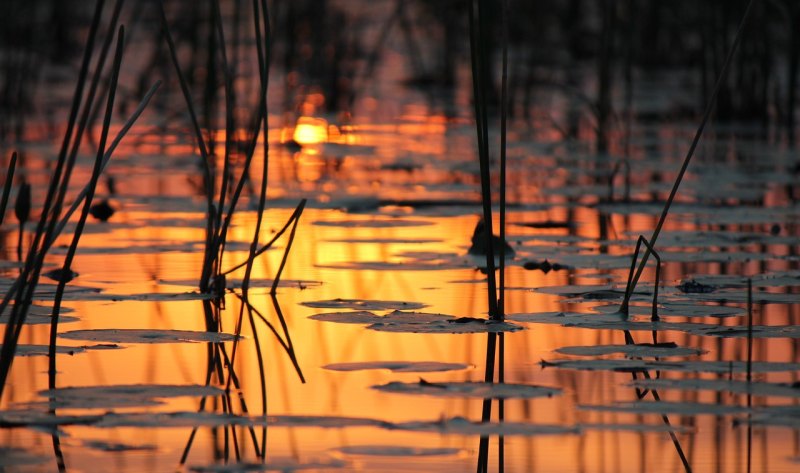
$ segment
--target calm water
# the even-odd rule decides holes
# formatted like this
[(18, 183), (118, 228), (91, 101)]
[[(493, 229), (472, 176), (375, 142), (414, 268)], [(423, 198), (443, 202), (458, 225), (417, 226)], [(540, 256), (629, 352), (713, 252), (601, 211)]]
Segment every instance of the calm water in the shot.
[[(300, 94), (296, 114), (270, 114), (270, 196), (262, 241), (282, 226), (301, 197), (307, 200), (276, 298), (268, 296), (268, 285), (280, 263), (287, 237), (255, 262), (250, 302), (284, 340), (288, 332), (304, 382), (274, 334), (262, 319), (244, 320), (234, 362), (239, 388), (232, 387), (232, 412), (241, 418), (219, 423), (244, 423), (243, 399), (255, 428), (200, 425), (184, 467), (178, 466), (197, 416), (176, 427), (174, 414), (149, 425), (114, 427), (64, 425), (57, 427), (67, 471), (166, 471), (259, 461), (254, 444), (266, 439), (266, 466), (281, 471), (468, 471), (477, 465), (480, 436), (443, 421), (455, 418), (481, 421), (482, 396), (438, 396), (385, 392), (372, 387), (393, 382), (434, 384), (433, 391), (446, 390), (445, 382), (484, 381), (488, 334), (394, 333), (368, 329), (366, 323), (340, 323), (308, 318), (316, 314), (355, 311), (359, 307), (312, 307), (314, 302), (347, 299), (425, 304), (415, 311), (461, 317), (487, 317), (487, 289), (480, 259), (466, 254), (481, 209), (467, 66), (458, 72), (462, 84), (445, 104), (438, 90), (404, 88), (410, 69), (396, 38), (350, 117), (323, 112), (321, 93)], [(796, 332), (756, 331), (752, 359), (786, 366), (756, 365), (753, 380), (764, 384), (749, 400), (741, 383), (746, 374), (737, 363), (747, 359), (747, 338), (722, 336), (711, 327), (665, 326), (656, 340), (698, 350), (698, 354), (658, 357), (674, 364), (648, 370), (649, 375), (679, 382), (657, 388), (662, 405), (649, 413), (636, 411), (654, 395), (638, 400), (631, 372), (590, 363), (580, 370), (541, 364), (542, 360), (653, 360), (655, 352), (573, 355), (554, 352), (562, 347), (626, 345), (625, 331), (529, 322), (531, 314), (567, 312), (600, 315), (598, 306), (618, 306), (623, 288), (635, 240), (639, 233), (649, 237), (693, 133), (693, 121), (635, 122), (630, 141), (631, 197), (635, 203), (621, 202), (623, 178), (616, 177), (616, 202), (607, 203), (609, 174), (624, 152), (622, 132), (612, 133), (611, 155), (594, 154), (589, 123), (580, 122), (580, 139), (563, 139), (548, 123), (566, 119), (570, 98), (555, 93), (536, 107), (530, 121), (514, 121), (509, 136), (508, 240), (517, 253), (506, 270), (505, 312), (522, 330), (504, 335), (504, 382), (558, 388), (556, 395), (504, 401), (505, 425), (561, 427), (562, 432), (522, 435), (511, 430), (489, 437), (489, 469), (497, 472), (502, 442), (504, 471), (573, 472), (684, 472), (680, 449), (695, 472), (747, 471), (747, 449), (752, 449), (751, 471), (796, 471), (800, 445), (796, 387), (799, 357)], [(748, 130), (715, 128), (702, 144), (658, 244), (662, 259), (660, 298), (663, 321), (746, 326), (746, 277), (755, 279), (755, 325), (792, 326), (799, 315), (796, 180), (788, 173), (798, 153)], [(108, 223), (90, 222), (73, 267), (79, 274), (65, 303), (75, 320), (59, 325), (59, 333), (100, 329), (205, 330), (202, 300), (174, 295), (195, 291), (202, 261), (204, 202), (195, 189), (200, 177), (190, 135), (181, 127), (183, 110), (176, 96), (172, 115), (149, 109), (115, 155), (106, 173), (116, 180), (111, 202), (118, 209)], [(208, 343), (121, 343), (115, 348), (58, 355), (58, 387), (206, 384)], [(53, 471), (56, 467), (50, 427), (0, 429), (2, 448), (0, 462), (11, 471)], [(47, 356), (17, 357), (1, 407), (4, 411), (47, 412)], [(178, 397), (151, 395), (123, 406), (91, 401), (58, 407), (57, 415), (150, 414), (198, 411), (200, 394)], [(686, 98), (680, 71), (667, 78), (640, 77), (634, 103), (643, 109), (666, 112)], [(57, 140), (36, 127), (20, 149), (26, 153), (25, 173), (33, 184), (37, 209)], [(229, 235), (226, 264), (244, 261), (256, 219), (246, 200)], [(393, 361), (455, 363), (467, 366), (451, 371), (393, 372), (386, 369), (331, 370), (326, 365)], [(0, 288), (16, 276), (16, 221), (10, 215), (0, 231)], [(222, 315), (222, 331), (235, 332), (242, 302), (228, 293)], [(27, 325), (19, 343), (47, 345), (48, 325)], [(638, 305), (648, 308), (655, 276), (650, 268), (643, 275)], [(69, 229), (47, 260), (56, 268), (70, 240)], [(91, 168), (88, 151), (82, 158), (74, 182), (83, 183)], [(221, 397), (208, 397), (206, 412), (226, 413)], [(78, 347), (108, 342), (63, 338), (58, 345)], [(698, 306), (716, 313), (731, 307), (732, 318), (695, 315)], [(636, 343), (654, 342), (650, 330), (631, 330)], [(284, 100), (280, 84), (269, 91), (275, 111)], [(562, 265), (558, 270), (525, 269), (544, 260)], [(692, 291), (678, 285), (693, 278), (710, 290)], [(408, 430), (411, 421), (431, 422), (428, 433)], [(763, 421), (748, 431), (746, 405)], [(718, 382), (697, 391), (685, 381)], [(262, 431), (262, 393), (270, 426)], [(491, 420), (499, 421), (495, 400)], [(302, 148), (285, 145), (292, 137)]]

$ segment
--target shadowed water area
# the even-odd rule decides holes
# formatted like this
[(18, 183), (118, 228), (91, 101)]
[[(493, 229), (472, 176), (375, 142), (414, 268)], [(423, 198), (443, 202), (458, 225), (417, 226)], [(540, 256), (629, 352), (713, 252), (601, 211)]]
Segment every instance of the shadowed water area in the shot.
[[(228, 471), (791, 472), (800, 464), (800, 255), (798, 246), (800, 153), (795, 142), (800, 9), (791, 2), (682, 2), (662, 6), (632, 1), (473, 2), (443, 1), (297, 1), (33, 2), (13, 1), (0, 26), (0, 182), (7, 190), (0, 229), (0, 319), (5, 335), (0, 370), (8, 370), (0, 397), (0, 471)], [(654, 248), (638, 281), (626, 291), (639, 235)], [(48, 193), (74, 145), (74, 165), (63, 180), (63, 205)], [(678, 176), (709, 102), (714, 107), (684, 176)], [(143, 111), (125, 134), (125, 124), (141, 105)], [(724, 62), (736, 38), (741, 38), (729, 66)], [(104, 169), (98, 164), (111, 145), (115, 147)], [(44, 208), (55, 216), (51, 234)]]

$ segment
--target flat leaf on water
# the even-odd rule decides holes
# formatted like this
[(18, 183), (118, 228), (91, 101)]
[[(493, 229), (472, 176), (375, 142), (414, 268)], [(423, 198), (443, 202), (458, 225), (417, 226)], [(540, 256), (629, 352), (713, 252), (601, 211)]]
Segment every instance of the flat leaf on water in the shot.
[(189, 467), (189, 471), (200, 473), (232, 473), (273, 471), (288, 472), (303, 470), (323, 470), (343, 468), (348, 465), (346, 462), (337, 459), (315, 460), (304, 462), (291, 458), (283, 458), (270, 455), (268, 460), (264, 463), (254, 463), (242, 462), (222, 464), (200, 465), (194, 465)]
[(420, 324), (429, 322), (444, 321), (454, 318), (453, 316), (441, 314), (435, 314), (416, 312), (405, 312), (396, 310), (383, 316), (379, 316), (371, 312), (363, 311), (330, 312), (312, 315), (309, 318), (322, 321), (342, 323), (365, 324), (373, 324), (380, 323), (387, 324), (416, 323)]
[(422, 362), (400, 361), (384, 361), (382, 362), (366, 362), (336, 363), (323, 366), (324, 369), (338, 371), (358, 371), (363, 370), (386, 369), (393, 371), (391, 372), (406, 373), (437, 372), (462, 370), (470, 368), (473, 365), (458, 363), (447, 363), (431, 361)]
[[(49, 345), (30, 345), (20, 344), (16, 346), (15, 356), (48, 356), (49, 352)], [(63, 354), (72, 355), (85, 352), (85, 347), (56, 346), (54, 351), (58, 354)], [(2, 348), (1, 344), (0, 348)]]
[(63, 338), (75, 340), (84, 340), (109, 343), (143, 343), (147, 344), (156, 343), (210, 342), (217, 343), (232, 341), (236, 339), (235, 335), (225, 333), (172, 330), (142, 329), (95, 329), (91, 330), (77, 330), (58, 334)]
[[(540, 365), (544, 368), (553, 367), (566, 369), (596, 371), (601, 370), (624, 372), (661, 371), (688, 372), (701, 372), (721, 374), (736, 373), (745, 373), (747, 369), (747, 362), (735, 361), (669, 361), (622, 359), (596, 359), (586, 360), (563, 359), (559, 360), (541, 360)], [(800, 363), (766, 362), (753, 362), (751, 366), (752, 372), (787, 372), (800, 370)]]
[(695, 348), (678, 346), (673, 342), (666, 342), (657, 344), (647, 343), (643, 343), (631, 345), (604, 345), (582, 346), (571, 346), (558, 348), (555, 351), (561, 354), (583, 356), (597, 356), (613, 354), (621, 354), (631, 357), (658, 357), (691, 356), (706, 353), (705, 350)]
[[(695, 304), (688, 302), (673, 302), (663, 301), (659, 303), (658, 313), (659, 317), (671, 317), (675, 316), (684, 317), (714, 317), (721, 318), (742, 315), (746, 313), (745, 309), (738, 307), (715, 305)], [(651, 306), (637, 305), (629, 305), (629, 315), (634, 316), (650, 316), (652, 311)], [(607, 305), (593, 307), (592, 310), (603, 313), (617, 313), (619, 309), (619, 304), (611, 304)]]
[(338, 298), (332, 300), (310, 301), (299, 303), (307, 307), (318, 308), (343, 309), (356, 309), (365, 311), (374, 310), (414, 310), (423, 308), (429, 305), (417, 302), (395, 301), (368, 300), (362, 299), (342, 299)]
[(427, 395), (441, 397), (469, 397), (487, 399), (529, 399), (543, 397), (550, 397), (561, 393), (561, 389), (540, 386), (504, 383), (460, 382), (452, 382), (432, 383), (422, 379), (415, 383), (391, 382), (387, 384), (371, 386), (372, 388), (384, 392), (404, 394)]
[(690, 416), (703, 415), (716, 415), (714, 416), (745, 413), (748, 409), (744, 407), (720, 404), (714, 403), (677, 402), (656, 401), (638, 401), (640, 402), (620, 403), (608, 405), (579, 405), (577, 409), (595, 411), (640, 414), (673, 414)]
[(158, 449), (158, 446), (153, 444), (141, 444), (137, 445), (115, 442), (110, 442), (103, 440), (83, 440), (81, 442), (82, 446), (93, 450), (97, 450), (105, 452), (117, 452), (140, 451), (154, 451)]
[(158, 399), (178, 397), (193, 397), (214, 396), (224, 394), (223, 390), (214, 386), (196, 385), (170, 385), (136, 384), (134, 385), (116, 385), (67, 387), (41, 391), (37, 394), (43, 397), (50, 398), (48, 404), (50, 408), (77, 408), (88, 409), (139, 406), (149, 406), (163, 404)]
[(344, 454), (353, 455), (380, 456), (396, 456), (400, 457), (415, 456), (436, 456), (455, 455), (463, 451), (458, 448), (449, 448), (445, 447), (441, 448), (411, 447), (388, 445), (354, 445), (337, 448), (335, 450)]
[(558, 425), (509, 422), (473, 422), (461, 417), (455, 417), (429, 421), (416, 421), (393, 424), (391, 429), (398, 430), (420, 432), (437, 432), (443, 434), (451, 434), (475, 436), (491, 436), (495, 435), (512, 436), (564, 435), (569, 434), (578, 434), (579, 430), (575, 427)]
[(711, 390), (728, 392), (736, 394), (746, 394), (758, 396), (767, 396), (800, 398), (800, 384), (792, 384), (757, 382), (750, 382), (739, 380), (709, 379), (646, 379), (633, 381), (630, 385), (642, 388), (651, 389)]
[(467, 317), (460, 317), (462, 318), (441, 321), (419, 322), (378, 322), (368, 326), (368, 329), (384, 332), (404, 333), (457, 334), (486, 333), (495, 333), (514, 332), (523, 330), (523, 327), (512, 323)]
[(633, 331), (672, 331), (702, 334), (702, 330), (710, 330), (719, 329), (719, 325), (684, 322), (680, 323), (657, 321), (646, 321), (624, 320), (622, 313), (585, 313), (563, 312), (542, 312), (540, 313), (527, 313), (509, 314), (507, 318), (514, 321), (534, 323), (553, 324), (569, 327), (592, 329), (626, 330)]
[(689, 433), (697, 430), (690, 426), (659, 423), (660, 424), (652, 424), (638, 423), (634, 424), (622, 423), (582, 423), (577, 426), (581, 431), (590, 430), (596, 430), (620, 432), (653, 433), (675, 432), (682, 433)]

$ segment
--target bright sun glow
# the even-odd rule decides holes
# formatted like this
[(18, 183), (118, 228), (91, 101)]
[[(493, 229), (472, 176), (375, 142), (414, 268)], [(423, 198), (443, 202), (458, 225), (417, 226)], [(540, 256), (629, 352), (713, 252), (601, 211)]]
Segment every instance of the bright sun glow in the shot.
[(328, 124), (326, 120), (320, 118), (306, 117), (300, 117), (295, 128), (293, 137), (296, 142), (302, 145), (312, 145), (326, 142), (328, 138)]

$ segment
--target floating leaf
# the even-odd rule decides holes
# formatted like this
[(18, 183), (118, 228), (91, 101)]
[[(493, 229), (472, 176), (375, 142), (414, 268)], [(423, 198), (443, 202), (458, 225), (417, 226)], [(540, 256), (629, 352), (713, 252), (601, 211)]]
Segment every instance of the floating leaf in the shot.
[(680, 347), (671, 342), (653, 344), (647, 343), (628, 345), (605, 345), (583, 346), (571, 346), (558, 348), (555, 351), (561, 354), (583, 356), (594, 356), (614, 354), (622, 354), (632, 357), (655, 357), (688, 356), (697, 355), (706, 353), (706, 351), (699, 349), (687, 347)]
[(668, 425), (663, 423), (655, 424), (647, 424), (643, 423), (631, 424), (603, 423), (582, 423), (577, 426), (580, 430), (596, 430), (622, 432), (632, 432), (643, 433), (652, 432), (657, 433), (670, 432), (687, 433), (695, 431), (694, 427), (682, 425)]
[(488, 399), (528, 399), (542, 397), (550, 397), (561, 393), (561, 389), (540, 386), (504, 383), (460, 382), (452, 382), (432, 383), (421, 379), (416, 383), (391, 382), (384, 385), (376, 385), (371, 388), (381, 391), (393, 393), (427, 395), (441, 397), (468, 397)]
[(194, 465), (189, 467), (190, 471), (201, 473), (230, 473), (274, 471), (289, 472), (300, 470), (322, 470), (344, 468), (348, 463), (335, 459), (318, 460), (307, 462), (303, 462), (290, 458), (281, 458), (270, 455), (269, 459), (264, 463), (252, 463), (242, 462), (222, 464), (202, 465)]
[(442, 419), (434, 421), (417, 421), (394, 424), (391, 428), (395, 430), (400, 430), (420, 432), (437, 432), (443, 434), (454, 434), (476, 436), (492, 436), (496, 435), (511, 436), (565, 435), (579, 433), (578, 428), (559, 425), (537, 424), (510, 422), (472, 422), (462, 417), (456, 417), (448, 419)]
[(416, 302), (394, 301), (369, 300), (361, 299), (337, 299), (330, 300), (301, 302), (301, 305), (314, 308), (348, 309), (357, 309), (365, 311), (374, 310), (413, 310), (427, 307), (427, 304)]
[(421, 323), (441, 321), (445, 321), (453, 318), (453, 316), (441, 314), (435, 314), (416, 312), (410, 312), (394, 311), (383, 316), (379, 316), (371, 312), (365, 311), (353, 311), (351, 312), (335, 312), (316, 314), (309, 317), (311, 319), (330, 322), (362, 324), (371, 324), (382, 323), (389, 324), (412, 323)]
[(412, 456), (435, 456), (454, 455), (459, 453), (463, 450), (456, 448), (436, 448), (414, 447), (407, 447), (391, 445), (358, 445), (354, 446), (347, 446), (334, 449), (344, 454), (355, 455), (378, 456), (397, 456), (401, 457)]
[(467, 369), (473, 365), (458, 363), (447, 363), (431, 361), (423, 362), (389, 361), (384, 362), (364, 362), (340, 363), (330, 364), (323, 366), (324, 369), (338, 371), (357, 371), (362, 370), (385, 369), (391, 370), (392, 372), (407, 373), (436, 372), (462, 370)]
[(638, 414), (674, 414), (690, 416), (709, 414), (707, 415), (718, 415), (739, 414), (747, 411), (747, 407), (733, 406), (713, 403), (674, 402), (660, 401), (642, 401), (630, 403), (621, 403), (609, 405), (579, 405), (577, 409), (607, 412), (612, 412)]
[(144, 444), (136, 445), (114, 442), (109, 442), (102, 440), (84, 440), (80, 443), (87, 448), (107, 452), (147, 451), (154, 451), (158, 449), (157, 445), (151, 444)]
[(750, 382), (738, 380), (706, 379), (647, 379), (635, 381), (630, 385), (648, 389), (670, 389), (693, 390), (709, 390), (730, 392), (736, 394), (746, 394), (760, 396), (790, 397), (795, 398), (800, 397), (800, 384), (791, 384), (756, 382)]
[(149, 406), (163, 404), (158, 399), (189, 396), (196, 397), (221, 395), (225, 392), (217, 387), (201, 385), (169, 385), (138, 384), (134, 385), (115, 385), (68, 387), (40, 391), (38, 395), (49, 398), (49, 408), (79, 408), (88, 409), (137, 406)]
[[(747, 372), (747, 362), (733, 361), (669, 361), (622, 359), (602, 359), (580, 360), (569, 359), (571, 360), (542, 360), (540, 363), (543, 368), (552, 367), (566, 369), (596, 371), (594, 370), (604, 370), (626, 372), (659, 371), (692, 372), (702, 372), (722, 374)], [(800, 364), (796, 363), (766, 362), (753, 362), (751, 366), (752, 372), (783, 372), (800, 370)]]
[(421, 322), (382, 322), (374, 323), (366, 328), (373, 330), (385, 332), (406, 333), (430, 333), (453, 334), (486, 333), (514, 332), (524, 329), (520, 326), (512, 323), (483, 319), (463, 317), (461, 318), (441, 321)]
[[(15, 356), (48, 356), (49, 352), (49, 345), (28, 345), (20, 344), (16, 346), (15, 352)], [(57, 346), (54, 351), (58, 354), (63, 354), (72, 355), (85, 352), (85, 347), (79, 347)], [(0, 348), (2, 348), (1, 344)]]
[[(658, 309), (658, 313), (659, 317), (671, 317), (675, 316), (686, 317), (715, 317), (719, 318), (735, 316), (745, 314), (744, 308), (718, 305), (710, 305), (674, 302), (660, 302)], [(634, 316), (650, 316), (652, 312), (651, 306), (633, 305), (629, 305), (629, 315)], [(611, 304), (609, 305), (593, 307), (592, 310), (603, 313), (618, 313), (619, 309), (619, 304)]]
[(710, 330), (719, 329), (718, 325), (694, 323), (684, 323), (625, 320), (622, 313), (584, 313), (562, 312), (542, 312), (540, 313), (531, 313), (509, 314), (507, 318), (515, 321), (535, 323), (554, 324), (569, 327), (592, 329), (626, 330), (633, 331), (675, 331), (701, 334), (702, 330)]
[(193, 342), (207, 342), (218, 343), (232, 341), (236, 339), (235, 335), (213, 332), (204, 332), (173, 330), (141, 329), (96, 329), (92, 330), (79, 330), (62, 333), (58, 336), (66, 339), (83, 340), (112, 343), (170, 343)]

